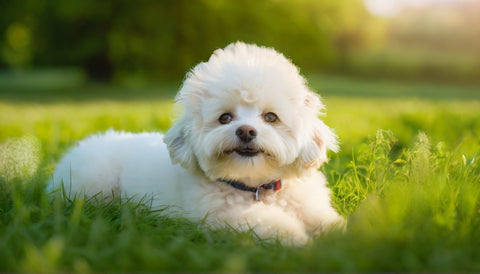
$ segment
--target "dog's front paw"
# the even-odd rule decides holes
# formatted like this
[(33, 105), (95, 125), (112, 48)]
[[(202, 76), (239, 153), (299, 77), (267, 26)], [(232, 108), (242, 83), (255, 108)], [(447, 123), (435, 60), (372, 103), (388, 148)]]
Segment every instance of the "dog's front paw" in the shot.
[(284, 227), (280, 228), (276, 228), (257, 226), (252, 229), (257, 237), (262, 240), (275, 242), (278, 241), (284, 245), (294, 245), (294, 246), (306, 244), (310, 238), (307, 234), (303, 229), (293, 228), (294, 227), (288, 228)]
[(239, 231), (247, 232), (252, 231), (260, 240), (275, 241), (279, 241), (283, 244), (290, 245), (302, 245), (307, 243), (310, 238), (306, 231), (304, 223), (297, 219), (283, 212), (277, 208), (270, 208), (270, 210), (258, 210), (254, 212), (249, 212), (242, 216), (237, 216), (239, 219), (231, 219), (227, 221), (228, 226), (232, 227)]

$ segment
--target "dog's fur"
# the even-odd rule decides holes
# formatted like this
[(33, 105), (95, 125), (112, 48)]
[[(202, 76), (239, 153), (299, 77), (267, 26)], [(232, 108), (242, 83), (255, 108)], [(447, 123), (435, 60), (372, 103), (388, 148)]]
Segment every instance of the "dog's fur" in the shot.
[[(208, 61), (197, 65), (187, 76), (176, 98), (176, 105), (183, 107), (183, 111), (173, 127), (163, 136), (158, 133), (144, 133), (136, 134), (110, 131), (84, 139), (66, 155), (57, 166), (52, 181), (52, 187), (57, 188), (63, 182), (67, 193), (82, 193), (89, 196), (101, 192), (108, 195), (112, 193), (124, 196), (135, 196), (154, 195), (154, 204), (158, 206), (171, 206), (193, 220), (203, 220), (215, 227), (232, 226), (240, 230), (253, 229), (262, 239), (278, 236), (285, 241), (300, 243), (334, 225), (343, 223), (343, 218), (332, 208), (325, 177), (317, 170), (327, 159), (327, 149), (337, 150), (336, 136), (318, 117), (323, 106), (318, 96), (309, 90), (304, 79), (290, 61), (272, 49), (238, 42), (214, 52)], [(259, 202), (253, 199), (253, 193), (236, 188), (218, 179), (242, 182), (245, 186), (254, 187), (280, 179), (283, 187), (279, 190), (261, 190)]]

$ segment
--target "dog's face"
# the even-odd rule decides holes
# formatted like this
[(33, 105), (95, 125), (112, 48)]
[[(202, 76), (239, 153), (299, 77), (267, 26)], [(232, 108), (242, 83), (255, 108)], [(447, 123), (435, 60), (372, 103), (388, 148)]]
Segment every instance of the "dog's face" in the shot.
[(282, 55), (270, 49), (239, 43), (235, 43), (222, 50), (215, 51), (209, 61), (198, 65), (188, 74), (182, 88), (177, 96), (177, 104), (183, 106), (183, 114), (165, 137), (173, 161), (194, 172), (201, 172), (211, 179), (234, 179), (249, 178), (253, 181), (278, 179), (313, 168), (317, 168), (327, 159), (326, 152), (327, 148), (336, 149), (336, 137), (331, 131), (318, 117), (319, 112), (323, 107), (318, 97), (307, 88), (296, 67)]

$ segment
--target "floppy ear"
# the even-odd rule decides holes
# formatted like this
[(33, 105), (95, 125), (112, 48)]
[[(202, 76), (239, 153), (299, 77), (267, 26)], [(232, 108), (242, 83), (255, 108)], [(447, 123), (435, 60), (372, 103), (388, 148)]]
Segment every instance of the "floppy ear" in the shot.
[(194, 171), (199, 169), (198, 162), (188, 139), (190, 128), (184, 116), (164, 135), (164, 141), (167, 145), (172, 162), (180, 164), (184, 168), (193, 172)]
[(305, 105), (310, 113), (306, 114), (311, 117), (307, 121), (306, 130), (308, 133), (295, 163), (297, 169), (302, 169), (319, 168), (324, 162), (328, 161), (327, 154), (327, 150), (338, 151), (338, 143), (337, 138), (330, 128), (321, 121), (318, 117), (319, 112), (323, 107), (323, 106), (318, 97), (310, 91), (305, 100)]

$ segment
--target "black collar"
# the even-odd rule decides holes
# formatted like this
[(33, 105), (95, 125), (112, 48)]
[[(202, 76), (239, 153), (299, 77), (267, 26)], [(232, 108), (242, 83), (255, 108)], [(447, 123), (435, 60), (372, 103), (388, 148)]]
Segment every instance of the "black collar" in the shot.
[(254, 200), (257, 201), (259, 200), (258, 195), (258, 193), (260, 189), (271, 189), (275, 191), (277, 191), (281, 189), (282, 183), (281, 185), (281, 180), (275, 180), (269, 183), (259, 185), (259, 186), (255, 187), (251, 187), (246, 185), (242, 182), (234, 180), (218, 179), (217, 181), (226, 183), (235, 188), (244, 191), (254, 192)]

